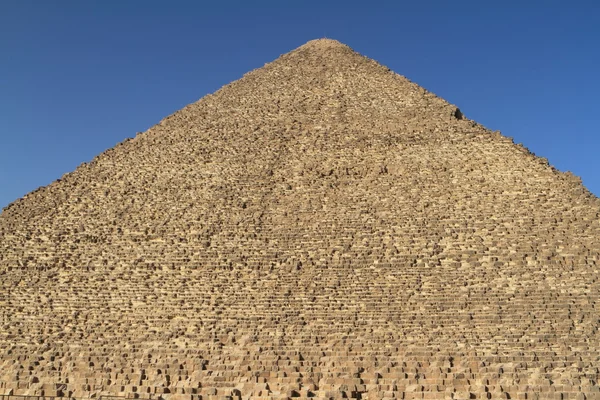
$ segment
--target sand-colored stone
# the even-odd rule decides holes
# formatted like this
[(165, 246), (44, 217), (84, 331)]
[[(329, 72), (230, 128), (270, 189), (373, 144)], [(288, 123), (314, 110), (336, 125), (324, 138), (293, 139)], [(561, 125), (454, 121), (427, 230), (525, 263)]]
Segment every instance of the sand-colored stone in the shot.
[(510, 139), (470, 121), (452, 105), (334, 40), (314, 40), (173, 114), (154, 127), (104, 153), (55, 182), (9, 205), (0, 216), (0, 394), (86, 397), (119, 396), (175, 400), (301, 397), (383, 399), (599, 399), (600, 202), (572, 175), (559, 172)]

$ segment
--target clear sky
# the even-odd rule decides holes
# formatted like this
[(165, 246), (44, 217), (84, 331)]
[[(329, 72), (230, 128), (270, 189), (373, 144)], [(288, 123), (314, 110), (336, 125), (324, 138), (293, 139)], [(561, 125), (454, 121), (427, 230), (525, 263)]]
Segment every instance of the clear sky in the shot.
[(151, 127), (173, 112), (312, 39), (323, 37), (335, 38), (460, 107), (464, 114), (489, 128), (510, 136), (562, 171), (573, 171), (595, 195), (600, 196), (600, 0), (494, 1), (298, 1), (248, 1), (58, 0), (54, 1), (0, 0), (0, 208), (40, 186), (51, 182), (119, 142)]

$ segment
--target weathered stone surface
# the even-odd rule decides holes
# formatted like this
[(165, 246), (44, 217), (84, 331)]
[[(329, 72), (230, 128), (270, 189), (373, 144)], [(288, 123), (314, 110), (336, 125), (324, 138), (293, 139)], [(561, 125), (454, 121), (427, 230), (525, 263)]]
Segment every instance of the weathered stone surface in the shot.
[(382, 399), (598, 398), (600, 203), (572, 175), (560, 173), (520, 145), (471, 121), (452, 105), (334, 40), (314, 40), (173, 114), (149, 130), (116, 146), (54, 183), (15, 201), (0, 216), (0, 394), (95, 397), (102, 395), (180, 399), (288, 398), (293, 397)]

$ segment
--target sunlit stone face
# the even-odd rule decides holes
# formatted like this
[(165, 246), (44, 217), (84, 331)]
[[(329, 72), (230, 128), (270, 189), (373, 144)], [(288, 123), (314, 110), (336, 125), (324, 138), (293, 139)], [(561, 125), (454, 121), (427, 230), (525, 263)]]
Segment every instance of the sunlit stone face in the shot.
[(575, 177), (557, 171), (512, 141), (469, 120), (459, 109), (338, 42), (324, 39), (310, 42), (175, 113), (147, 131), (107, 151), (56, 182), (10, 205), (0, 216), (0, 394), (89, 397), (118, 396), (199, 400), (218, 397), (417, 398), (535, 398), (594, 398), (598, 391), (598, 264), (600, 244), (599, 203)]

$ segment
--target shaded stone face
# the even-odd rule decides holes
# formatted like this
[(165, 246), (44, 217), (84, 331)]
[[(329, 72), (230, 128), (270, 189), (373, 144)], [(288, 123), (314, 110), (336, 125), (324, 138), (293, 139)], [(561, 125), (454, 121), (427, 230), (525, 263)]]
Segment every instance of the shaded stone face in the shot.
[(600, 202), (572, 175), (560, 173), (513, 141), (468, 120), (459, 109), (333, 39), (310, 42), (164, 119), (158, 125), (107, 151), (56, 182), (12, 203), (0, 216), (0, 394), (90, 397), (104, 395), (197, 399), (233, 397), (410, 398), (589, 398), (598, 397), (598, 270), (600, 242)]

